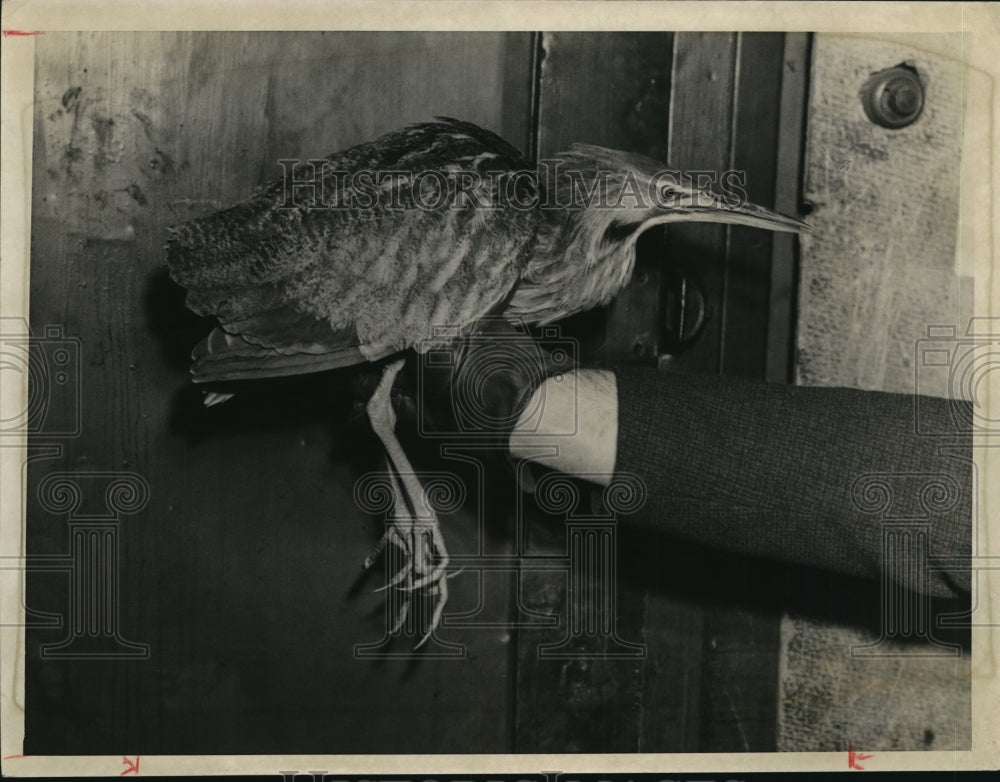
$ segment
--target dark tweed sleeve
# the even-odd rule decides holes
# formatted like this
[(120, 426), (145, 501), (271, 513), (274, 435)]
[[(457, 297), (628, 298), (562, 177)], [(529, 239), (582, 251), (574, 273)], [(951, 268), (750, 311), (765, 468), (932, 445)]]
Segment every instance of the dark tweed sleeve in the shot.
[[(636, 520), (677, 537), (746, 554), (813, 566), (852, 575), (879, 578), (882, 571), (882, 528), (885, 519), (922, 519), (929, 524), (929, 557), (968, 558), (971, 552), (972, 441), (968, 432), (943, 440), (916, 433), (914, 396), (836, 388), (800, 387), (705, 375), (684, 375), (637, 368), (616, 369), (619, 402), (618, 469), (638, 474), (646, 483), (648, 500)], [(932, 595), (946, 597), (969, 591), (970, 573), (960, 568), (938, 571), (922, 567), (914, 555), (912, 565), (922, 568), (924, 589)], [(936, 417), (932, 428), (954, 427), (951, 401), (922, 397), (920, 415)], [(943, 497), (929, 484), (957, 488), (957, 496)]]

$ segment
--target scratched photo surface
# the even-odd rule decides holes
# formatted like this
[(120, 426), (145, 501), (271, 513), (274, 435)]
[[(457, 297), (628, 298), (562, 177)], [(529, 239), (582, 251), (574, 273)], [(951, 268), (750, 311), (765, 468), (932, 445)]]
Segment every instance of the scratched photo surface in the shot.
[[(972, 280), (954, 271), (961, 132), (960, 76), (943, 37), (927, 47), (828, 35), (769, 33), (48, 33), (37, 38), (32, 180), (30, 299), (34, 404), (27, 470), (26, 755), (530, 753), (965, 750), (971, 743), (969, 640), (962, 628), (886, 632), (879, 582), (699, 547), (628, 523), (636, 508), (578, 486), (564, 504), (521, 493), (509, 470), (410, 436), (405, 445), (434, 497), (455, 574), (440, 624), (418, 650), (434, 602), (415, 594), (409, 620), (391, 633), (403, 599), (397, 590), (375, 592), (404, 564), (398, 552), (386, 551), (366, 573), (360, 566), (384, 533), (388, 510), (382, 448), (358, 407), (349, 368), (246, 383), (233, 398), (209, 407), (190, 377), (191, 350), (214, 326), (185, 308), (185, 291), (167, 276), (167, 228), (237, 204), (296, 161), (316, 160), (416, 122), (449, 116), (490, 129), (534, 161), (581, 141), (638, 153), (686, 170), (743, 172), (750, 201), (790, 214), (824, 216), (809, 239), (701, 223), (643, 234), (633, 280), (613, 305), (571, 318), (548, 336), (582, 361), (913, 393), (914, 345), (932, 323), (963, 324), (971, 314)], [(865, 115), (858, 93), (870, 74), (904, 63), (929, 78), (920, 134), (888, 140)], [(882, 242), (898, 213), (931, 203), (923, 233)], [(921, 392), (944, 396), (947, 383), (926, 376)], [(598, 579), (601, 590), (580, 594), (586, 578)], [(859, 660), (852, 648), (879, 652)]]

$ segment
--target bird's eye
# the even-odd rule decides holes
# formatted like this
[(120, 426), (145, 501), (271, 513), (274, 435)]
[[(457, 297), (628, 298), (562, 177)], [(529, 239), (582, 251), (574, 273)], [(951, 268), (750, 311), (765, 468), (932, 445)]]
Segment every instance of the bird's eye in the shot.
[(666, 201), (672, 201), (679, 198), (679, 192), (671, 186), (666, 186), (661, 189), (661, 194), (662, 198)]

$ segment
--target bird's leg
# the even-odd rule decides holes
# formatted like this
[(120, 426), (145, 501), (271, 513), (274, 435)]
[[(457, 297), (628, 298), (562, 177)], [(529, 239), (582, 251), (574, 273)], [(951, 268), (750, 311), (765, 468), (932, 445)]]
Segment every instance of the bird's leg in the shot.
[[(405, 362), (401, 359), (385, 366), (382, 377), (367, 406), (368, 415), (375, 433), (382, 442), (390, 463), (390, 474), (394, 473), (394, 491), (401, 486), (403, 498), (397, 498), (394, 514), (394, 526), (402, 538), (411, 542), (408, 571), (418, 577), (404, 587), (408, 592), (431, 584), (436, 601), (429, 629), (418, 646), (425, 642), (439, 623), (447, 597), (446, 572), (449, 560), (436, 515), (429, 503), (419, 480), (394, 432), (396, 416), (391, 404), (391, 390), (396, 377)], [(429, 551), (425, 545), (425, 541), (430, 543)], [(391, 583), (398, 583), (394, 576)]]
[(386, 465), (393, 496), (393, 506), (391, 514), (391, 525), (371, 553), (366, 557), (365, 566), (369, 566), (371, 561), (384, 549), (387, 543), (391, 543), (399, 549), (404, 558), (404, 564), (396, 574), (383, 586), (374, 591), (378, 592), (396, 586), (412, 575), (415, 544), (413, 538), (413, 524), (405, 498), (391, 461), (386, 456)]
[[(413, 558), (412, 522), (400, 484), (390, 460), (386, 456), (386, 464), (393, 495), (392, 525), (383, 537), (397, 547), (406, 559), (403, 566), (382, 589), (389, 589), (405, 581), (412, 583)], [(403, 591), (403, 598), (390, 634), (394, 635), (398, 633), (406, 620), (411, 600), (410, 591)], [(406, 538), (398, 532), (400, 527), (404, 527), (410, 531)]]
[[(392, 515), (393, 525), (387, 531), (376, 548), (380, 552), (387, 543), (392, 543), (402, 552), (406, 559), (405, 564), (379, 591), (397, 586), (405, 580), (407, 585), (400, 587), (405, 596), (390, 634), (395, 635), (402, 627), (408, 614), (412, 591), (418, 587), (414, 585), (413, 576), (414, 571), (425, 572), (432, 553), (427, 550), (423, 535), (414, 535), (414, 526), (399, 479), (391, 462), (387, 456), (386, 463), (394, 500)], [(423, 644), (438, 625), (447, 599), (447, 578), (440, 578), (439, 583), (431, 585), (431, 592), (438, 597), (428, 633), (421, 639), (416, 648)], [(409, 530), (406, 537), (400, 534), (400, 529)], [(377, 556), (377, 552), (368, 557)]]
[[(393, 485), (394, 495), (393, 526), (388, 529), (371, 549), (363, 561), (362, 569), (368, 571), (385, 549), (388, 543), (392, 543), (405, 553), (407, 557), (407, 565), (412, 555), (412, 547), (411, 542), (403, 538), (399, 532), (399, 527), (409, 529), (412, 525), (406, 512), (406, 505), (401, 489), (398, 489), (398, 482), (390, 462), (386, 458), (387, 472)], [(403, 507), (403, 511), (396, 510)], [(382, 587), (375, 591), (381, 591)], [(397, 522), (407, 522), (402, 524)]]

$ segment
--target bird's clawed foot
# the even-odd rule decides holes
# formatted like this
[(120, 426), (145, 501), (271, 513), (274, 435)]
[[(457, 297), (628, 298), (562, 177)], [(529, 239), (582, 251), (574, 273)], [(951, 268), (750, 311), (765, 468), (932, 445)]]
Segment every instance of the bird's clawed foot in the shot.
[(427, 629), (417, 648), (423, 645), (439, 626), (448, 595), (447, 583), (449, 558), (437, 517), (419, 480), (394, 433), (395, 415), (390, 402), (391, 389), (395, 378), (404, 363), (400, 360), (386, 365), (381, 379), (368, 404), (368, 413), (374, 431), (386, 448), (386, 465), (393, 496), (390, 528), (364, 561), (365, 570), (370, 567), (389, 543), (398, 549), (403, 559), (403, 564), (379, 590), (399, 589), (403, 599), (395, 618), (391, 632), (394, 636), (401, 630), (408, 617), (414, 591), (425, 588), (434, 605), (430, 618), (424, 625)]
[(440, 624), (444, 608), (448, 599), (448, 578), (458, 574), (448, 572), (449, 557), (436, 518), (431, 521), (413, 522), (408, 531), (396, 520), (365, 560), (365, 569), (369, 568), (389, 543), (398, 549), (403, 559), (403, 565), (389, 579), (385, 585), (377, 588), (376, 592), (392, 589), (399, 590), (403, 598), (390, 633), (394, 635), (399, 633), (407, 619), (414, 592), (424, 588), (434, 605), (425, 633), (415, 648), (420, 648), (430, 637)]

